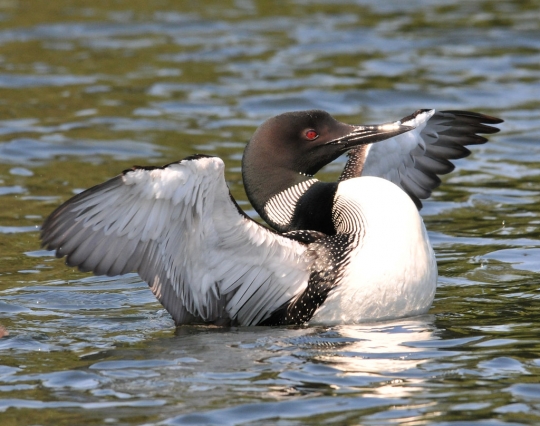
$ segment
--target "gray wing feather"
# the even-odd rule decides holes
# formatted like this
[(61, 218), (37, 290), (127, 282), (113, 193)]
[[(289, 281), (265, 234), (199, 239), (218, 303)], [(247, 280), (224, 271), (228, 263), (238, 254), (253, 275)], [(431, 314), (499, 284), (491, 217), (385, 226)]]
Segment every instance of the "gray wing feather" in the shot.
[(56, 250), (57, 257), (67, 256), (67, 264), (100, 275), (115, 275), (136, 271), (147, 282), (158, 299), (171, 314), (178, 324), (194, 321), (216, 322), (230, 320), (246, 325), (255, 324), (270, 316), (273, 311), (305, 289), (312, 260), (305, 253), (306, 245), (279, 235), (254, 222), (241, 213), (230, 195), (223, 176), (224, 165), (220, 159), (213, 157), (194, 157), (160, 168), (136, 168), (73, 197), (51, 214), (42, 227), (42, 242), (45, 247)]
[[(497, 118), (468, 111), (447, 111), (419, 110), (410, 116), (403, 118), (400, 122), (415, 129), (390, 139), (376, 143), (363, 150), (352, 150), (349, 155), (349, 160), (345, 168), (348, 172), (346, 178), (358, 176), (376, 176), (390, 180), (406, 191), (420, 209), (422, 205), (420, 199), (426, 199), (441, 182), (438, 176), (452, 171), (455, 167), (450, 160), (463, 158), (471, 154), (466, 145), (484, 144), (488, 140), (478, 134), (494, 134), (500, 130), (492, 125), (503, 122)], [(354, 169), (355, 173), (350, 172)]]

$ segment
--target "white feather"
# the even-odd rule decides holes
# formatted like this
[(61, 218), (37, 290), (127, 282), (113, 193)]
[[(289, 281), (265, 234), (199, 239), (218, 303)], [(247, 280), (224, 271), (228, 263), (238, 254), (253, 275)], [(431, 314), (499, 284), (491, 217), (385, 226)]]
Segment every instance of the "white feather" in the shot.
[[(427, 124), (429, 119), (435, 114), (435, 109), (418, 114), (415, 118), (401, 123), (415, 128), (410, 131), (381, 142), (376, 143), (370, 146), (361, 175), (364, 176), (372, 176), (384, 178), (403, 188), (403, 184), (416, 187), (417, 189), (417, 185), (412, 177), (413, 170), (415, 170), (415, 162), (414, 155), (423, 155), (426, 148), (426, 143), (432, 143), (437, 141), (436, 130), (446, 126), (431, 126), (428, 133), (429, 137), (423, 131)], [(418, 196), (417, 192), (414, 193)]]
[(363, 224), (363, 232), (358, 235), (360, 243), (350, 254), (337, 286), (315, 314), (310, 322), (327, 324), (340, 323), (354, 323), (387, 319), (420, 314), (427, 312), (431, 305), (435, 294), (437, 279), (437, 268), (435, 256), (422, 220), (413, 202), (400, 188), (384, 179), (371, 177), (361, 177), (344, 181), (339, 184), (336, 199), (342, 197), (346, 199), (345, 205), (350, 216)]
[[(220, 158), (202, 158), (178, 162), (163, 168), (150, 170), (136, 169), (79, 195), (56, 214), (54, 224), (47, 231), (49, 240), (59, 239), (58, 245), (67, 247), (66, 255), (78, 254), (73, 259), (87, 268), (105, 274), (118, 262), (115, 271), (127, 261), (152, 288), (156, 295), (179, 323), (197, 318), (207, 321), (223, 319), (238, 319), (242, 325), (250, 325), (264, 319), (305, 287), (309, 276), (310, 260), (304, 257), (306, 246), (276, 234), (241, 215), (231, 200), (223, 175), (224, 165)], [(55, 235), (56, 230), (67, 229), (63, 235)], [(133, 254), (127, 260), (125, 251)]]

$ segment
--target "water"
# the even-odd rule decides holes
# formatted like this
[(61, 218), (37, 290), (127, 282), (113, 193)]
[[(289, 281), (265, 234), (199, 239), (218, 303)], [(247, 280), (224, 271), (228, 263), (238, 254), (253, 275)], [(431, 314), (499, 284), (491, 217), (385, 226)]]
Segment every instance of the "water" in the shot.
[[(195, 1), (40, 2), (38, 7), (30, 0), (0, 0), (0, 323), (10, 334), (0, 339), (0, 424), (14, 424), (322, 424), (540, 424), (540, 191), (540, 4), (535, 1), (373, 1), (369, 0)], [(78, 273), (39, 248), (37, 229), (48, 214), (63, 200), (134, 165), (161, 165), (197, 152), (221, 156), (227, 164), (226, 180), (243, 207), (253, 214), (242, 188), (240, 166), (242, 148), (258, 124), (271, 115), (294, 109), (324, 108), (343, 121), (354, 123), (386, 122), (427, 107), (475, 110), (504, 118), (503, 131), (458, 164), (422, 210), (438, 259), (440, 275), (435, 303), (427, 316), (357, 326), (270, 328), (176, 327), (136, 274), (112, 279)], [(341, 159), (321, 173), (322, 178), (335, 179), (344, 163)]]

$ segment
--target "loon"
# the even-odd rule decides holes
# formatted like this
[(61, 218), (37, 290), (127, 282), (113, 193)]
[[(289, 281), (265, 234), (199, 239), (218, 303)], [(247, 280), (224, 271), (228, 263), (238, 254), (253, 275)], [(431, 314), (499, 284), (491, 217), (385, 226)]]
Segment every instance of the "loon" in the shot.
[[(269, 119), (258, 128), (245, 149), (242, 164), (244, 185), (251, 204), (272, 229), (252, 220), (238, 205), (230, 193), (224, 177), (224, 163), (218, 156), (194, 155), (162, 167), (136, 166), (71, 198), (55, 210), (44, 222), (41, 232), (42, 245), (82, 271), (111, 276), (137, 271), (178, 325), (190, 323), (212, 323), (218, 325), (289, 325), (309, 323), (331, 324), (376, 321), (426, 313), (434, 300), (438, 274), (435, 256), (419, 211), (422, 203), (441, 182), (438, 176), (454, 170), (450, 160), (465, 157), (471, 152), (464, 146), (485, 143), (487, 139), (477, 134), (493, 134), (500, 130), (489, 125), (501, 123), (500, 119), (472, 112), (420, 110), (398, 121), (380, 125), (355, 126), (339, 122), (323, 110), (288, 112)], [(321, 168), (346, 152), (349, 156), (338, 182), (321, 182), (313, 177)]]

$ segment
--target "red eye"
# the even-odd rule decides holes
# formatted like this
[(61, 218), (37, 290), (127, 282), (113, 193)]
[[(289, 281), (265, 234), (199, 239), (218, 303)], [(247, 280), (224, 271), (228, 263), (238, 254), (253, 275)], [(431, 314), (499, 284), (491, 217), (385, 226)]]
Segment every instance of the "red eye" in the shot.
[(312, 140), (316, 139), (319, 135), (315, 130), (311, 129), (306, 131), (305, 135), (308, 140)]

